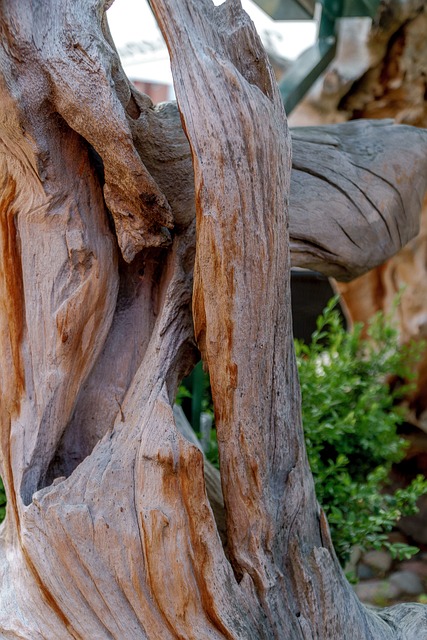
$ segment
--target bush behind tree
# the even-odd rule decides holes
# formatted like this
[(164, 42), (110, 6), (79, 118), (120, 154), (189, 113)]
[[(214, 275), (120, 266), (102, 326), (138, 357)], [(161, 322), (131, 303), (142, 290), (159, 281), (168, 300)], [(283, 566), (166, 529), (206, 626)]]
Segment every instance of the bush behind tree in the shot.
[(351, 331), (346, 331), (336, 308), (338, 297), (330, 301), (317, 321), (317, 326), (309, 345), (295, 341), (302, 396), (302, 414), (309, 461), (315, 481), (317, 496), (327, 515), (336, 552), (342, 564), (348, 560), (352, 546), (358, 545), (362, 549), (387, 547), (394, 558), (408, 558), (419, 550), (415, 547), (388, 542), (388, 534), (402, 516), (417, 513), (416, 501), (427, 491), (427, 481), (422, 475), (415, 478), (407, 488), (390, 491), (389, 478), (392, 465), (404, 459), (407, 444), (396, 430), (405, 420), (405, 408), (397, 403), (409, 392), (414, 381), (413, 364), (419, 358), (424, 345), (414, 343), (399, 347), (397, 330), (389, 318), (380, 313), (374, 317), (367, 328), (366, 337), (362, 336), (363, 324), (355, 324)]
[[(327, 515), (336, 552), (342, 565), (348, 561), (352, 547), (357, 546), (363, 550), (385, 548), (397, 559), (409, 558), (418, 551), (417, 547), (399, 543), (390, 543), (387, 536), (402, 516), (417, 513), (416, 501), (427, 491), (427, 480), (422, 476), (417, 476), (408, 487), (391, 491), (389, 478), (392, 465), (404, 459), (407, 443), (396, 431), (405, 419), (405, 409), (400, 402), (411, 389), (415, 379), (413, 364), (420, 358), (425, 345), (417, 342), (400, 347), (397, 330), (388, 316), (378, 313), (367, 327), (366, 337), (362, 337), (363, 324), (356, 324), (349, 332), (344, 328), (341, 316), (337, 309), (338, 297), (333, 297), (319, 318), (310, 345), (296, 339), (295, 344), (302, 396), (302, 414), (309, 461), (315, 482), (317, 497)], [(218, 468), (218, 449), (213, 428), (207, 457)], [(212, 412), (209, 384), (204, 383), (203, 411)], [(182, 386), (178, 392), (177, 401), (190, 396), (188, 389)]]

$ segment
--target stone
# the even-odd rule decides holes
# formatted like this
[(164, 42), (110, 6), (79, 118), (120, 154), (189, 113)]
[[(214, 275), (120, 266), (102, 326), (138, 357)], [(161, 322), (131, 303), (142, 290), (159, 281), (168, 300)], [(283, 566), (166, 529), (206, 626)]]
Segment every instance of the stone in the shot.
[(363, 563), (360, 563), (357, 567), (356, 573), (359, 580), (367, 580), (371, 579), (375, 577), (375, 572), (373, 568)]
[(392, 574), (389, 579), (390, 585), (398, 589), (398, 594), (418, 595), (424, 592), (424, 587), (422, 582), (419, 576), (411, 571), (405, 571), (398, 571)]
[(401, 593), (398, 586), (385, 580), (370, 580), (372, 581), (362, 582), (354, 586), (355, 591), (357, 595), (362, 602), (384, 606), (390, 601), (398, 597)]
[(416, 574), (422, 579), (427, 578), (427, 563), (417, 559), (412, 559), (414, 560), (405, 561), (399, 564), (398, 567), (399, 571), (408, 571)]
[(344, 568), (345, 575), (357, 575), (358, 571), (358, 564), (360, 561), (362, 556), (362, 552), (359, 546), (355, 545), (351, 550), (350, 557)]
[(399, 543), (405, 544), (409, 544), (409, 542), (407, 536), (401, 532), (397, 530), (393, 530), (395, 531), (390, 532), (387, 537), (389, 542), (392, 544)]
[(363, 564), (368, 566), (372, 568), (378, 572), (385, 573), (391, 569), (392, 563), (392, 558), (389, 552), (381, 550), (373, 550), (364, 554), (363, 559)]
[(423, 495), (417, 500), (418, 513), (410, 516), (402, 517), (396, 526), (418, 546), (427, 544), (427, 529), (426, 525), (427, 515), (427, 495)]

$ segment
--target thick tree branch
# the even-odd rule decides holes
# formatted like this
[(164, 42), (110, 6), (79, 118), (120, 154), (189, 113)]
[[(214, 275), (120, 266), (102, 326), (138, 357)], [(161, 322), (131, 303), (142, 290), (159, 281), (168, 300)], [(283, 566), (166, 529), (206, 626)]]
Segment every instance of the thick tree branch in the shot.
[[(290, 171), (290, 141), (278, 91), (254, 28), (236, 0), (215, 8), (209, 0), (152, 0), (171, 49), (182, 115), (191, 146), (191, 155), (175, 106), (155, 106), (129, 86), (110, 40), (102, 0), (48, 1), (3, 0), (0, 6), (0, 159), (2, 191), (0, 201), (0, 468), (10, 504), (0, 537), (4, 561), (0, 566), (0, 629), (3, 637), (32, 640), (177, 638), (331, 638), (376, 639), (400, 637), (391, 613), (385, 622), (363, 610), (337, 565), (324, 518), (316, 503), (304, 449), (290, 327), (287, 219)], [(194, 302), (197, 337), (212, 376), (220, 440), (224, 494), (227, 510), (227, 557), (206, 495), (201, 453), (177, 433), (171, 408), (177, 383), (195, 359), (190, 305), (195, 245), (193, 179), (196, 187), (198, 248)], [(405, 238), (392, 223), (370, 195), (374, 233), (390, 228), (388, 248)], [(319, 143), (336, 162), (349, 148), (330, 131)], [(310, 177), (321, 169), (306, 161)], [(342, 272), (346, 254), (336, 262)]]
[(427, 189), (427, 131), (403, 125), (398, 126), (387, 120), (361, 120), (335, 125), (292, 129), (293, 166), (291, 179), (290, 220), (292, 265), (311, 268), (341, 280), (349, 280), (377, 266), (396, 253), (418, 233), (420, 213), (424, 194)]
[[(265, 55), (251, 25), (237, 2), (229, 2), (216, 8), (207, 0), (177, 4), (169, 0), (156, 0), (153, 4), (170, 50), (179, 106), (192, 150), (194, 165), (197, 223), (197, 245), (193, 309), (197, 342), (210, 373), (219, 445), (224, 499), (227, 512), (227, 539), (230, 558), (246, 600), (260, 605), (264, 614), (262, 637), (274, 638), (350, 637), (363, 639), (385, 637), (386, 625), (363, 611), (343, 577), (332, 548), (325, 518), (317, 507), (304, 448), (300, 414), (300, 400), (293, 352), (290, 312), (288, 232), (286, 228), (290, 170), (290, 144), (282, 103)], [(214, 102), (203, 99), (210, 92), (217, 97)], [(275, 176), (271, 184), (266, 184), (265, 175)]]

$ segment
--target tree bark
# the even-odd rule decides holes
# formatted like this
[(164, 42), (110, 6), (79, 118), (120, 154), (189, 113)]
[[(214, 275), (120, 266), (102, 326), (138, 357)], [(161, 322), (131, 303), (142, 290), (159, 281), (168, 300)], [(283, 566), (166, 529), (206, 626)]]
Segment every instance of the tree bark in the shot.
[[(426, 608), (412, 604), (377, 614), (363, 608), (345, 579), (334, 554), (325, 517), (317, 505), (304, 447), (290, 317), (288, 210), (291, 170), (291, 144), (280, 96), (253, 25), (235, 0), (215, 8), (209, 0), (155, 0), (152, 4), (170, 48), (181, 116), (191, 149), (195, 175), (189, 170), (190, 156), (172, 106), (154, 106), (130, 87), (121, 69), (107, 29), (104, 0), (46, 1), (3, 0), (0, 10), (1, 127), (0, 274), (0, 471), (8, 497), (7, 518), (0, 531), (3, 560), (0, 566), (0, 630), (3, 638), (17, 640), (219, 638), (418, 639), (426, 628)], [(222, 489), (226, 508), (226, 539), (223, 545), (206, 493), (201, 452), (178, 432), (171, 407), (178, 382), (194, 363), (196, 353), (191, 313), (194, 259), (195, 263), (193, 310), (197, 342), (211, 375), (220, 448)], [(385, 222), (374, 202), (371, 212), (380, 227), (394, 229), (387, 251), (404, 237), (396, 232), (410, 203), (390, 193), (390, 202), (400, 202)], [(415, 155), (426, 140), (416, 133)], [(197, 249), (193, 205), (194, 195), (197, 209)]]

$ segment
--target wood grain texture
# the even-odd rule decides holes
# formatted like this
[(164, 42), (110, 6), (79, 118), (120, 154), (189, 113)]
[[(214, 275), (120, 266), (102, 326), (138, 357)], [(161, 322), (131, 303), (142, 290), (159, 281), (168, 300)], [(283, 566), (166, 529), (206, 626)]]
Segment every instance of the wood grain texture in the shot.
[[(410, 639), (423, 628), (425, 608), (414, 608), (406, 636), (396, 622), (400, 614), (393, 610), (382, 618), (363, 609), (337, 564), (325, 519), (316, 502), (303, 444), (297, 379), (290, 331), (288, 208), (290, 181), (290, 139), (277, 88), (254, 27), (236, 0), (215, 9), (210, 0), (157, 0), (152, 3), (171, 49), (181, 113), (190, 144), (186, 141), (174, 105), (154, 106), (131, 88), (123, 73), (108, 31), (103, 0), (32, 2), (3, 0), (0, 7), (0, 164), (2, 191), (0, 199), (0, 468), (8, 498), (8, 516), (0, 531), (0, 636), (8, 640), (209, 639)], [(197, 338), (212, 375), (221, 452), (221, 470), (227, 530), (218, 527), (205, 488), (217, 489), (218, 474), (205, 483), (203, 454), (176, 429), (172, 405), (178, 381), (191, 369), (196, 355), (191, 311), (195, 254), (194, 192), (197, 205), (197, 248), (194, 305)]]
[[(290, 147), (282, 105), (265, 58), (236, 2), (229, 2), (214, 10), (210, 2), (188, 3), (177, 8), (172, 2), (158, 0), (153, 4), (170, 50), (178, 102), (193, 154), (197, 215), (197, 245), (193, 307), (196, 337), (211, 378), (220, 456), (224, 499), (227, 511), (227, 539), (233, 569), (249, 599), (255, 593), (264, 611), (264, 626), (261, 637), (322, 638), (353, 637), (390, 637), (390, 628), (380, 619), (365, 613), (346, 584), (332, 551), (326, 521), (316, 505), (302, 441), (299, 398), (291, 337), (289, 310), (289, 263), (286, 210), (290, 168)], [(275, 175), (274, 188), (265, 189), (265, 175)], [(210, 90), (216, 97), (214, 104), (202, 100)], [(182, 31), (176, 32), (174, 22), (185, 25)], [(234, 97), (233, 109), (229, 109), (229, 95)], [(273, 360), (265, 358), (267, 344)], [(242, 40), (236, 49), (237, 33)]]
[(348, 123), (318, 127), (302, 127), (292, 129), (293, 152), (290, 203), (290, 229), (292, 266), (308, 267), (341, 280), (349, 280), (372, 269), (394, 255), (418, 233), (420, 212), (427, 187), (427, 131), (408, 126), (395, 126), (391, 120), (356, 120)]
[[(55, 111), (98, 152), (102, 160), (105, 180), (104, 191), (106, 202), (114, 218), (120, 247), (126, 260), (131, 260), (143, 246), (168, 244), (170, 237), (167, 228), (192, 215), (194, 198), (189, 149), (180, 127), (178, 114), (172, 105), (154, 109), (149, 99), (139, 94), (126, 79), (120, 65), (100, 6), (93, 0), (93, 14), (87, 13), (83, 2), (65, 10), (50, 0), (42, 6), (39, 2), (15, 42), (16, 33), (7, 34), (12, 46), (21, 49), (21, 57), (28, 46), (31, 30), (36, 31), (37, 64), (31, 74), (25, 75), (25, 82), (32, 96), (44, 91), (55, 105)], [(294, 153), (299, 165), (293, 170), (290, 216), (293, 261), (295, 265), (311, 267), (344, 279), (356, 276), (382, 262), (393, 254), (415, 229), (418, 211), (405, 186), (425, 175), (424, 171), (413, 172), (420, 158), (425, 159), (425, 138), (413, 131), (376, 131), (371, 127), (352, 136), (343, 126), (330, 132), (328, 149), (315, 130), (295, 134)], [(377, 252), (359, 250), (360, 238), (365, 236), (367, 222), (372, 224), (372, 240)], [(26, 10), (20, 1), (4, 8), (10, 20), (19, 21), (19, 15)], [(359, 135), (366, 141), (360, 147), (365, 165), (356, 167), (357, 157), (352, 159), (352, 148)], [(385, 161), (387, 153), (403, 152), (395, 168)], [(384, 179), (395, 185), (397, 193), (388, 193)], [(404, 181), (395, 181), (398, 168), (404, 169)], [(319, 208), (319, 202), (334, 203), (333, 211), (328, 207)], [(329, 243), (333, 234), (339, 234), (339, 242)], [(380, 175), (384, 180), (373, 180), (372, 173)], [(169, 205), (169, 198), (174, 200), (173, 215)], [(161, 154), (156, 140), (163, 140)], [(328, 225), (323, 224), (323, 215), (329, 221)], [(167, 161), (168, 171), (163, 170)]]
[[(380, 13), (364, 41), (355, 30), (346, 29), (347, 34), (340, 31), (339, 54), (315, 93), (307, 98), (292, 114), (291, 119), (313, 125), (341, 121), (345, 119), (390, 118), (395, 122), (423, 128), (426, 136), (427, 122), (427, 102), (425, 98), (427, 87), (427, 4), (422, 0), (398, 3), (393, 1), (382, 3)], [(378, 267), (347, 283), (340, 283), (339, 287), (352, 320), (367, 323), (376, 312), (393, 313), (401, 344), (425, 340), (427, 333), (427, 197), (425, 197), (420, 217), (420, 232), (403, 249)], [(410, 438), (412, 445), (409, 450), (420, 452), (418, 442), (423, 437), (416, 428), (427, 431), (427, 352), (424, 348), (422, 356), (411, 368), (418, 374), (415, 389), (404, 398), (410, 409), (407, 420), (416, 427)], [(408, 520), (411, 524), (418, 520), (417, 533), (423, 538), (424, 518), (422, 513)], [(422, 179), (427, 173), (422, 161), (412, 165)], [(412, 468), (423, 460), (423, 452), (407, 465)], [(355, 63), (355, 57), (365, 63), (362, 69)], [(359, 71), (349, 81), (348, 71)], [(395, 298), (400, 295), (400, 304), (395, 309)], [(398, 525), (406, 529), (406, 523), (401, 521)], [(401, 155), (393, 154), (396, 160)]]
[[(71, 4), (51, 1), (39, 2), (29, 11), (25, 2), (18, 1), (13, 3), (6, 3), (2, 9), (5, 20), (10, 24), (19, 24), (25, 18), (19, 29), (10, 29), (7, 35), (9, 51), (15, 51), (23, 67), (26, 51), (32, 49), (34, 62), (39, 63), (22, 74), (28, 90), (32, 87), (32, 112), (36, 113), (35, 104), (38, 95), (54, 103), (56, 111), (71, 128), (91, 144), (102, 159), (105, 181), (103, 195), (115, 221), (117, 235), (124, 257), (130, 261), (143, 246), (167, 244), (171, 239), (167, 230), (173, 223), (171, 210), (166, 198), (142, 162), (134, 146), (125, 108), (112, 88), (115, 81), (116, 53), (109, 45), (102, 31), (101, 17), (104, 3), (97, 0), (75, 2)], [(131, 97), (128, 89), (128, 102)], [(44, 119), (50, 115), (45, 113)]]

